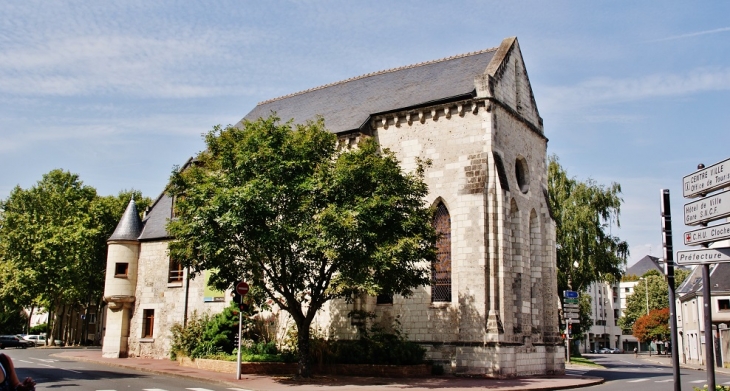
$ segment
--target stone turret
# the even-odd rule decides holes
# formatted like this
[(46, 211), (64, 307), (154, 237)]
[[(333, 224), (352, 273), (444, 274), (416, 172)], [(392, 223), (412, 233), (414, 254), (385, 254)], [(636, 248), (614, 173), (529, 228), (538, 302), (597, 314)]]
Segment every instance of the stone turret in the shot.
[(108, 250), (104, 297), (104, 301), (108, 303), (106, 318), (106, 329), (103, 342), (102, 353), (104, 357), (127, 357), (129, 331), (129, 324), (135, 300), (135, 293), (137, 278), (137, 270), (140, 247), (138, 238), (142, 231), (143, 225), (138, 213), (134, 200), (132, 198), (114, 232), (108, 240)]

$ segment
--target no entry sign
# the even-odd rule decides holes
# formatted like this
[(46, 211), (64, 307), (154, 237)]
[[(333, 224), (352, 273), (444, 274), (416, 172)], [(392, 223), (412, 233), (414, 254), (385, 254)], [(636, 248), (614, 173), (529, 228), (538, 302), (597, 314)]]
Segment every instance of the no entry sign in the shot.
[(244, 281), (240, 281), (236, 284), (235, 289), (236, 291), (239, 295), (244, 296), (248, 293), (249, 289), (249, 285)]

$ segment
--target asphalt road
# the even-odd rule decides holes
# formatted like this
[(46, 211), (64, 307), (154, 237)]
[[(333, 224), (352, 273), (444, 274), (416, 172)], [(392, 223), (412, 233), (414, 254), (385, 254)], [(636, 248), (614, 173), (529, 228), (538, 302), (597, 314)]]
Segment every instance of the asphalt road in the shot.
[[(596, 386), (583, 388), (585, 390), (613, 390), (630, 391), (634, 390), (649, 391), (660, 391), (673, 390), (673, 367), (649, 363), (641, 358), (635, 358), (633, 354), (589, 354), (583, 356), (606, 368), (592, 369), (585, 367), (578, 369), (571, 369), (566, 372), (570, 374), (584, 374), (588, 376), (596, 376), (605, 378), (605, 383)], [(680, 368), (681, 390), (691, 391), (696, 387), (701, 387), (707, 384), (707, 372), (698, 370)], [(730, 377), (716, 372), (715, 379), (716, 385), (730, 385)]]
[(36, 390), (57, 390), (108, 391), (116, 390), (135, 391), (139, 390), (156, 391), (175, 391), (179, 390), (200, 391), (220, 391), (224, 390), (237, 391), (243, 391), (243, 388), (234, 388), (219, 384), (207, 384), (189, 379), (165, 376), (144, 372), (84, 362), (70, 360), (49, 356), (54, 353), (58, 353), (57, 349), (42, 349), (30, 348), (25, 350), (19, 349), (6, 349), (1, 351), (12, 358), (19, 376), (22, 379), (28, 376), (33, 377), (37, 383)]

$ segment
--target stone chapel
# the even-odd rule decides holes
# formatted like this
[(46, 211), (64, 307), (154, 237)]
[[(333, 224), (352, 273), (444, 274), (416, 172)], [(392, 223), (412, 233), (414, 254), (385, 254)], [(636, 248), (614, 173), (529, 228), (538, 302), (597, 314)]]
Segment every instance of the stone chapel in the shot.
[[(254, 120), (274, 112), (282, 119), (302, 123), (321, 114), (329, 131), (337, 134), (341, 147), (355, 146), (361, 136), (374, 137), (382, 147), (395, 151), (405, 171), (415, 169), (416, 158), (431, 159), (432, 165), (425, 174), (430, 193), (424, 202), (435, 207), (434, 227), (443, 235), (437, 244), (439, 263), (433, 266), (433, 284), (418, 288), (412, 297), (360, 297), (351, 304), (340, 301), (331, 302), (319, 312), (313, 326), (332, 338), (355, 338), (358, 329), (345, 314), (354, 309), (369, 311), (384, 321), (398, 319), (408, 338), (426, 347), (429, 360), (442, 365), (447, 373), (476, 374), (500, 377), (564, 373), (564, 349), (559, 330), (555, 240), (555, 225), (549, 210), (547, 187), (547, 140), (516, 37), (504, 39), (497, 48), (371, 73), (259, 103), (244, 119)], [(104, 300), (108, 302), (102, 351), (105, 357), (169, 357), (171, 325), (182, 322), (195, 311), (217, 313), (227, 306), (228, 298), (206, 287), (206, 278), (186, 279), (186, 271), (168, 257), (166, 223), (172, 216), (172, 200), (163, 192), (140, 220), (133, 200), (109, 240)]]

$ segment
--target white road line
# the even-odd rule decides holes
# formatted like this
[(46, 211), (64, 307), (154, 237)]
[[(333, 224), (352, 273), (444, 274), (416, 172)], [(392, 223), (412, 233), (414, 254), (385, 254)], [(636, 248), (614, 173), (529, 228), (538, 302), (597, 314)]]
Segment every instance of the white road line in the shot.
[(696, 384), (706, 382), (706, 380), (693, 380), (695, 381), (691, 381), (688, 383)]
[(63, 370), (69, 371), (75, 373), (80, 373), (78, 374), (82, 373), (82, 372), (69, 369), (61, 368)]
[(214, 390), (203, 388), (186, 388), (187, 390), (196, 391), (214, 391)]
[(729, 382), (721, 383), (724, 385), (730, 385), (730, 380)]
[(252, 391), (248, 389), (237, 388), (228, 388), (228, 390), (237, 391)]
[(663, 380), (654, 381), (658, 383), (671, 382), (674, 380), (672, 379), (667, 379)]
[(33, 364), (35, 363), (31, 361), (21, 360), (17, 360), (17, 361), (25, 363)]
[(643, 379), (639, 379), (628, 381), (626, 382), (633, 383), (642, 382), (650, 380), (651, 379), (645, 378), (641, 378)]
[(51, 368), (56, 368), (56, 367), (51, 365), (45, 364), (38, 364), (39, 366), (43, 366)]
[(143, 391), (166, 391), (168, 390), (162, 389), (158, 389), (154, 388), (152, 389), (143, 389)]

